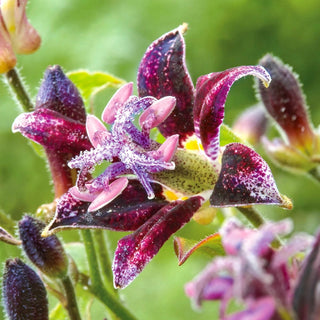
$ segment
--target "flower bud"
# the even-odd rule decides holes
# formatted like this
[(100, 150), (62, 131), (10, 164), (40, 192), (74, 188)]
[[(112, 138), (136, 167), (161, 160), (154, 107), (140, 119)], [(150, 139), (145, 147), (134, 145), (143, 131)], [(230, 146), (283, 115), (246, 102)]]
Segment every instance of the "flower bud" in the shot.
[(19, 223), (19, 232), (23, 248), (30, 260), (45, 274), (50, 277), (57, 278), (63, 278), (66, 276), (68, 268), (68, 259), (66, 254), (59, 239), (54, 235), (47, 237), (48, 238), (41, 237), (41, 233), (45, 226), (43, 222), (29, 216), (25, 216)]
[(27, 0), (2, 0), (0, 3), (0, 58), (0, 73), (5, 73), (14, 67), (16, 63), (15, 53), (20, 54), (28, 54), (32, 53), (38, 49), (41, 42), (41, 38), (37, 32), (30, 24), (26, 16), (26, 8)]
[(309, 120), (305, 99), (300, 84), (297, 79), (297, 77), (288, 66), (284, 65), (280, 60), (270, 55), (266, 55), (261, 59), (260, 64), (265, 67), (270, 74), (272, 79), (269, 88), (265, 88), (259, 83), (259, 92), (263, 103), (269, 113), (283, 130), (288, 138), (290, 145), (302, 151), (307, 154), (312, 154), (315, 141), (315, 137), (312, 126)]
[(73, 178), (75, 174), (67, 165), (71, 158), (79, 154), (81, 151), (90, 149), (92, 146), (87, 136), (85, 123), (86, 121), (86, 113), (81, 96), (74, 84), (68, 79), (59, 66), (52, 66), (46, 70), (43, 81), (40, 87), (37, 97), (35, 111), (28, 113), (23, 113), (16, 118), (12, 126), (13, 133), (18, 131), (23, 135), (44, 147), (47, 155), (54, 184), (56, 198), (58, 198), (74, 185)]
[(265, 133), (267, 128), (268, 120), (264, 108), (260, 105), (256, 105), (245, 110), (235, 122), (232, 129), (237, 134), (243, 139), (249, 142), (250, 144), (255, 145), (259, 143), (261, 138)]
[(3, 301), (6, 313), (9, 320), (22, 320), (26, 319), (39, 320), (48, 320), (48, 304), (45, 287), (41, 280), (35, 271), (21, 261), (21, 260), (17, 258), (15, 259), (8, 259), (5, 265), (3, 279)]

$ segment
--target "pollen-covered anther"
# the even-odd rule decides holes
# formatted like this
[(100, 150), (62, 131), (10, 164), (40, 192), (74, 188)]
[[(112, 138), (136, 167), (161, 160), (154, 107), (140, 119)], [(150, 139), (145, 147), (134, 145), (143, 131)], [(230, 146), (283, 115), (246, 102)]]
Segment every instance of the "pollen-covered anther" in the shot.
[(102, 120), (108, 124), (112, 124), (115, 120), (116, 115), (118, 111), (122, 107), (132, 94), (133, 92), (133, 84), (134, 83), (130, 82), (121, 87), (113, 96), (108, 103), (105, 108), (102, 114)]
[(88, 115), (87, 117), (86, 124), (86, 128), (89, 139), (93, 146), (96, 147), (100, 144), (101, 144), (108, 139), (111, 135), (104, 125), (96, 116), (92, 115)]
[(166, 139), (166, 141), (161, 145), (157, 151), (153, 151), (152, 153), (152, 157), (157, 160), (162, 160), (166, 162), (170, 162), (172, 159), (176, 151), (179, 141), (179, 135), (177, 134), (175, 135), (173, 135)]
[(119, 195), (120, 195), (127, 186), (128, 184), (128, 179), (124, 177), (121, 177), (113, 182), (104, 190), (93, 200), (88, 208), (89, 213), (90, 212), (95, 211), (101, 208), (109, 203), (113, 200)]
[(143, 131), (147, 131), (151, 129), (152, 128), (156, 127), (164, 121), (165, 121), (174, 109), (176, 104), (176, 98), (171, 96), (166, 96), (155, 102), (142, 113), (139, 119), (139, 123)]

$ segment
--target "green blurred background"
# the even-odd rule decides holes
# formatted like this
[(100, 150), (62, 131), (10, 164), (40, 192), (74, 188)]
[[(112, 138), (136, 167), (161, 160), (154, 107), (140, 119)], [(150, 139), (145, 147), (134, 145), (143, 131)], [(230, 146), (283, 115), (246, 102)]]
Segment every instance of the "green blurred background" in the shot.
[[(244, 64), (256, 64), (263, 55), (268, 52), (280, 57), (284, 62), (290, 64), (300, 76), (308, 102), (313, 123), (317, 126), (320, 121), (319, 101), (320, 65), (319, 53), (320, 35), (320, 2), (316, 0), (183, 0), (112, 0), (98, 1), (61, 0), (49, 1), (31, 0), (28, 6), (28, 16), (42, 37), (42, 48), (32, 56), (19, 56), (19, 67), (34, 98), (45, 68), (49, 65), (58, 64), (66, 71), (83, 68), (108, 72), (129, 81), (135, 81), (137, 69), (142, 55), (150, 43), (164, 33), (186, 21), (190, 26), (186, 35), (187, 64), (194, 82), (200, 75)], [(52, 201), (52, 189), (45, 163), (34, 153), (21, 135), (11, 133), (11, 123), (20, 111), (9, 96), (6, 86), (1, 83), (0, 88), (1, 103), (0, 110), (0, 208), (17, 220), (25, 213), (33, 213), (39, 205)], [(190, 307), (189, 300), (184, 296), (183, 285), (197, 274), (209, 259), (198, 256), (179, 268), (172, 249), (172, 240), (166, 245), (134, 283), (123, 292), (129, 306), (140, 319), (215, 319), (217, 304), (206, 303), (202, 313), (195, 313)], [(294, 200), (294, 209), (290, 212), (272, 208), (261, 207), (266, 217), (279, 219), (290, 215), (295, 221), (297, 231), (315, 232), (319, 225), (318, 211), (320, 186), (305, 177), (297, 177), (271, 166), (280, 190)], [(248, 78), (235, 84), (227, 100), (226, 123), (230, 125), (243, 109), (256, 102), (252, 78)], [(179, 233), (185, 236), (199, 238), (215, 231), (215, 226), (200, 228), (193, 222)], [(0, 262), (20, 252), (14, 248), (0, 244)], [(98, 111), (103, 108), (112, 92), (108, 90), (99, 94), (95, 101)], [(120, 235), (111, 233), (113, 249)], [(76, 233), (68, 233), (69, 238), (75, 237)], [(98, 318), (103, 319), (104, 314), (100, 314)]]

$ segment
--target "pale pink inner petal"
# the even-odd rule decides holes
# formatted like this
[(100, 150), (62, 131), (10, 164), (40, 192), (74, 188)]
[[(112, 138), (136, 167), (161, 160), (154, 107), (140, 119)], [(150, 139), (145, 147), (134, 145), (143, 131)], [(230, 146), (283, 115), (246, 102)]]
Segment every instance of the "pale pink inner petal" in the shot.
[(114, 199), (119, 195), (121, 194), (123, 190), (127, 187), (128, 183), (128, 179), (124, 177), (121, 177), (110, 184), (106, 190), (102, 191), (94, 200), (90, 205), (88, 208), (89, 213), (90, 212), (95, 211), (101, 208), (112, 201)]
[(133, 83), (131, 82), (124, 85), (119, 89), (117, 91), (110, 100), (106, 106), (102, 114), (102, 120), (107, 123), (110, 124), (114, 123), (115, 117), (117, 112), (129, 98), (132, 95), (133, 91)]

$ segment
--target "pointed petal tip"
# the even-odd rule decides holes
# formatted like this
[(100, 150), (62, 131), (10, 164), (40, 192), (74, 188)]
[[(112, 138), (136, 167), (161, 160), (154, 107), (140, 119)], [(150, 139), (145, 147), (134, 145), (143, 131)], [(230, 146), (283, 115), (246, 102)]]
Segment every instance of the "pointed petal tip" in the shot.
[(109, 101), (104, 110), (101, 117), (104, 122), (110, 124), (114, 123), (116, 112), (117, 114), (118, 109), (122, 107), (122, 106), (129, 98), (132, 95), (133, 91), (133, 84), (134, 83), (130, 82), (119, 88)]

